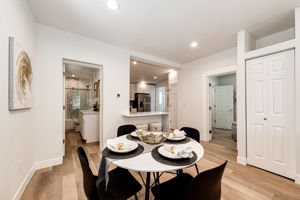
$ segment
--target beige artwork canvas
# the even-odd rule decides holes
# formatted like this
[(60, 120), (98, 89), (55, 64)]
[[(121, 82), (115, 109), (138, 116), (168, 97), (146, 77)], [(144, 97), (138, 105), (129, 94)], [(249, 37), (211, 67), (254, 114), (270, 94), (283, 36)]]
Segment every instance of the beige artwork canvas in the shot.
[(30, 58), (26, 52), (15, 39), (14, 37), (10, 37), (9, 40), (9, 97), (9, 110), (27, 109), (32, 107), (32, 66)]

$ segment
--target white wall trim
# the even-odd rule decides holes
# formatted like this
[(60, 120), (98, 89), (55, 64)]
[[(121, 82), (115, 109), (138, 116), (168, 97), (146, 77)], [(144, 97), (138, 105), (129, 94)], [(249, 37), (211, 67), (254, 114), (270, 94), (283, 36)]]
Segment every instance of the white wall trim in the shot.
[(11, 199), (16, 200), (17, 200), (21, 199), (22, 195), (26, 188), (26, 187), (33, 176), (36, 170), (35, 163), (28, 172), (18, 188), (13, 198)]
[(288, 50), (295, 48), (296, 41), (294, 40), (296, 39), (294, 39), (276, 44), (266, 47), (251, 51), (245, 53), (245, 60), (251, 59), (255, 58), (272, 54)]
[(39, 169), (50, 167), (64, 163), (63, 162), (63, 157), (56, 157), (58, 158), (54, 158), (42, 161), (35, 162), (31, 168), (28, 172), (18, 188), (12, 200), (17, 200), (21, 199), (22, 195), (26, 188), (29, 182), (33, 176), (35, 172)]
[(207, 72), (203, 74), (203, 79), (204, 83), (203, 85), (202, 96), (207, 98), (204, 98), (203, 108), (204, 112), (205, 110), (203, 118), (204, 122), (204, 127), (203, 141), (208, 141), (210, 140), (210, 136), (209, 132), (210, 128), (209, 117), (209, 78), (215, 76), (225, 75), (227, 74), (236, 73), (237, 69), (237, 65), (233, 65), (235, 66), (231, 66), (225, 67)]
[(245, 165), (246, 167), (247, 163), (247, 158), (246, 157), (238, 156), (237, 157), (237, 163), (242, 164), (240, 165)]
[(295, 183), (300, 185), (300, 175), (298, 174), (296, 174), (295, 179)]
[(63, 157), (58, 157), (50, 159), (47, 160), (39, 161), (35, 163), (35, 168), (36, 170), (45, 168), (54, 166), (59, 165), (63, 163)]
[[(295, 103), (300, 101), (300, 7), (299, 7), (295, 9), (295, 37), (296, 41), (295, 56), (295, 80), (296, 94), (296, 98)], [(296, 179), (296, 183), (300, 184), (300, 122), (299, 124), (300, 118), (300, 104), (296, 103), (296, 118), (295, 137), (296, 135), (294, 142), (295, 140), (296, 158), (296, 175), (297, 173)]]

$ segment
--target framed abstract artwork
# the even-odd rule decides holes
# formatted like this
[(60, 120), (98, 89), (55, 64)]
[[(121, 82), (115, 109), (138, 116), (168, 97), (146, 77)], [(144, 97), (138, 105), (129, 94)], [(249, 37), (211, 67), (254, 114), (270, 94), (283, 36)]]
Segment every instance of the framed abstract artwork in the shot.
[(14, 37), (9, 37), (9, 110), (27, 109), (32, 107), (32, 67), (30, 58), (26, 52), (19, 44)]

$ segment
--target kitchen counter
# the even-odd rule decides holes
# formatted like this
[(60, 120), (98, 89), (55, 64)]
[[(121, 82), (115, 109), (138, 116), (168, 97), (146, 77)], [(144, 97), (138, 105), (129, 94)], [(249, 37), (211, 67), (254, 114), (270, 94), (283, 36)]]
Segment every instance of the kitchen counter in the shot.
[(138, 117), (153, 116), (169, 115), (169, 113), (167, 112), (129, 112), (131, 113), (127, 113), (123, 114), (123, 116), (129, 118)]
[(163, 130), (169, 130), (170, 124), (170, 113), (166, 112), (128, 112), (130, 113), (126, 113), (122, 114), (124, 120), (124, 124), (135, 124), (133, 125), (148, 124), (154, 122), (158, 122), (162, 123), (162, 126)]
[(95, 114), (99, 114), (99, 111), (85, 110), (80, 110), (81, 113), (85, 115)]

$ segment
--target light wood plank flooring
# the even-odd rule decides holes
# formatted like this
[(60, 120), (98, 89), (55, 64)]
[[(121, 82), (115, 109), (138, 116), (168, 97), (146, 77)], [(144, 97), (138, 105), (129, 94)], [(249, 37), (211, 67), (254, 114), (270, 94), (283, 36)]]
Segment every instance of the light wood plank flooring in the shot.
[(212, 139), (219, 139), (234, 140), (234, 138), (232, 136), (232, 130), (230, 129), (226, 129), (212, 128)]
[[(212, 142), (201, 142), (205, 150), (204, 158), (197, 164), (202, 171), (220, 165), (225, 159), (229, 161), (222, 180), (222, 199), (227, 200), (264, 200), (271, 199), (296, 200), (300, 200), (300, 186), (295, 184), (290, 180), (254, 167), (248, 166), (243, 166), (236, 163), (236, 155), (237, 157), (236, 145), (234, 141), (216, 137)], [(82, 179), (82, 174), (79, 161), (75, 151), (76, 147), (83, 146), (88, 154), (92, 170), (96, 175), (101, 155), (99, 151), (99, 146), (97, 143), (91, 144), (83, 144), (78, 132), (68, 132), (66, 135), (66, 154), (62, 165), (51, 167), (37, 171), (28, 185), (22, 197), (22, 200), (85, 200), (86, 198), (83, 190)], [(174, 175), (169, 174), (165, 174), (161, 178), (161, 182), (170, 178)], [(195, 175), (195, 169), (192, 167), (184, 171)], [(139, 199), (144, 199), (144, 190), (138, 193)], [(131, 173), (139, 180), (141, 180), (135, 171)]]

